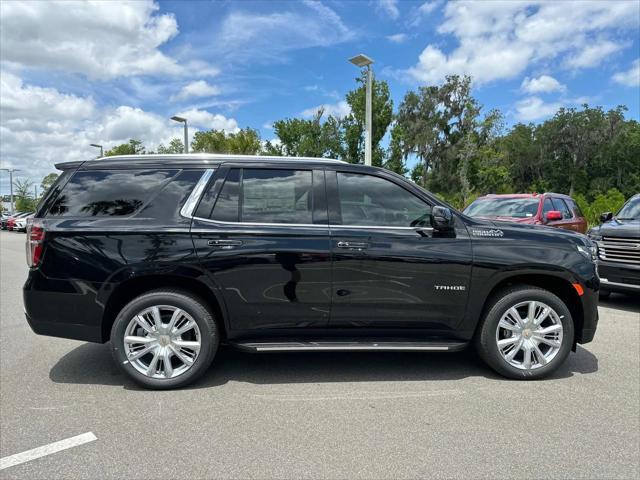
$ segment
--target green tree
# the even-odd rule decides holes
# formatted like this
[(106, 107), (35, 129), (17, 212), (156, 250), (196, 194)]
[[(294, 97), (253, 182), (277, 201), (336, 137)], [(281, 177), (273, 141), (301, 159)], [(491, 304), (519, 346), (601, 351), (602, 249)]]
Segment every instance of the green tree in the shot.
[(49, 173), (42, 179), (41, 184), (41, 190), (43, 196), (58, 178), (58, 174), (54, 173)]
[(122, 144), (114, 147), (106, 152), (104, 156), (126, 155), (145, 154), (145, 148), (140, 140), (130, 139), (128, 143)]
[(177, 138), (170, 139), (170, 141), (167, 147), (162, 144), (160, 144), (157, 149), (157, 154), (175, 154), (184, 153), (184, 144), (181, 139)]
[(273, 144), (269, 141), (265, 148), (265, 153), (274, 155), (319, 157), (342, 158), (344, 153), (342, 139), (341, 120), (330, 115), (325, 122), (321, 121), (325, 110), (321, 109), (310, 119), (289, 118), (274, 122), (273, 127), (279, 142)]
[(561, 108), (550, 121), (545, 122), (549, 128), (549, 133), (545, 139), (545, 147), (549, 149), (551, 155), (561, 160), (560, 165), (568, 179), (568, 192), (570, 196), (576, 193), (577, 183), (582, 182), (581, 189), (586, 189), (587, 179), (584, 170), (588, 168), (589, 164), (596, 154), (601, 145), (606, 129), (605, 114), (601, 107), (590, 109), (586, 103), (581, 111), (574, 108)]
[(496, 142), (502, 127), (502, 116), (494, 109), (482, 118), (481, 114), (481, 106), (471, 94), (471, 77), (449, 76), (441, 86), (420, 87), (417, 92), (409, 91), (401, 103), (397, 117), (397, 123), (403, 132), (402, 149), (405, 156), (415, 156), (422, 165), (422, 169), (414, 169), (412, 176), (420, 183), (449, 197), (459, 195), (458, 203), (464, 203), (476, 188), (478, 173), (482, 168), (480, 154), (481, 149)]
[(16, 211), (24, 212), (25, 211), (34, 211), (36, 206), (36, 201), (31, 195), (33, 188), (33, 182), (29, 179), (22, 179), (24, 180), (16, 179), (14, 183), (15, 207)]
[(391, 130), (390, 137), (390, 142), (385, 162), (383, 166), (387, 169), (402, 175), (405, 175), (408, 171), (405, 164), (406, 158), (403, 149), (403, 142), (404, 140), (402, 128), (398, 123), (395, 123)]
[(258, 131), (247, 127), (235, 133), (227, 133), (221, 130), (213, 130), (196, 132), (190, 149), (194, 152), (219, 153), (235, 154), (256, 155), (260, 153), (262, 149), (262, 142)]

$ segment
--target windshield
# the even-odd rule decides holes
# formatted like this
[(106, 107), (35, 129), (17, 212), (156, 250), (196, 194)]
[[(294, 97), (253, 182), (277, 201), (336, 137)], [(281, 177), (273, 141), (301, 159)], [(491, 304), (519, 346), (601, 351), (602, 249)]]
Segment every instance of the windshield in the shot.
[(625, 219), (629, 220), (634, 219), (640, 219), (640, 197), (635, 197), (625, 204), (621, 209), (616, 216), (619, 219)]
[(523, 218), (534, 217), (538, 210), (539, 200), (531, 198), (487, 198), (485, 199), (477, 199), (464, 210), (464, 214), (474, 217), (502, 217)]

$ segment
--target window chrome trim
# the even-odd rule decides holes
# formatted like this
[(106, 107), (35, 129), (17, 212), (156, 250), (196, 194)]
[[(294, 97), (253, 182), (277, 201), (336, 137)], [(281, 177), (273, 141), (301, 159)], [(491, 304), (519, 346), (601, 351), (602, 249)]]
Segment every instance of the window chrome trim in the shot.
[(187, 218), (194, 218), (193, 214), (196, 207), (201, 197), (203, 192), (211, 177), (213, 175), (214, 169), (206, 169), (203, 174), (192, 191), (190, 195), (180, 211), (180, 215)]
[(433, 231), (433, 227), (423, 227), (417, 226), (413, 227), (375, 226), (336, 225), (326, 224), (302, 224), (280, 223), (270, 223), (266, 222), (262, 223), (254, 222), (224, 222), (200, 217), (196, 216), (192, 216), (193, 219), (207, 223), (211, 223), (215, 225), (224, 226), (237, 226), (260, 227), (299, 227), (304, 228), (355, 229), (374, 229), (418, 231), (416, 230)]
[(414, 226), (415, 227), (407, 226), (385, 226), (373, 225), (369, 226), (353, 225), (335, 225), (331, 224), (330, 228), (355, 229), (376, 229), (399, 230), (410, 230), (415, 231), (419, 230), (428, 231), (432, 231), (434, 227), (430, 227)]
[(279, 223), (274, 223), (236, 222), (225, 222), (194, 216), (192, 218), (199, 221), (210, 223), (222, 226), (259, 226), (282, 227), (302, 227), (306, 228), (315, 227), (327, 228), (330, 226), (327, 224), (301, 224)]

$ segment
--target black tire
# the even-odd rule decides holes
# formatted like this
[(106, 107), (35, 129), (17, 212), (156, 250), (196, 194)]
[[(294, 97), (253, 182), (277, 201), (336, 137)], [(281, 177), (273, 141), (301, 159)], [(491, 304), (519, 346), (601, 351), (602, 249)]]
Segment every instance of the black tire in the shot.
[[(569, 310), (563, 301), (553, 293), (537, 287), (528, 285), (520, 285), (507, 288), (494, 295), (479, 326), (475, 341), (476, 348), (480, 357), (496, 372), (508, 378), (523, 380), (532, 380), (541, 379), (548, 376), (563, 364), (570, 352), (574, 337), (574, 324)], [(502, 356), (497, 345), (496, 334), (500, 320), (507, 310), (518, 303), (531, 300), (539, 301), (544, 303), (556, 311), (563, 326), (563, 338), (557, 354), (548, 364), (531, 370), (524, 370), (511, 365)]]
[(608, 299), (611, 295), (611, 291), (602, 289), (600, 289), (599, 294), (599, 298), (604, 299)]
[[(151, 291), (137, 297), (126, 305), (120, 312), (114, 322), (111, 332), (111, 347), (113, 356), (116, 362), (129, 377), (137, 383), (145, 388), (162, 390), (182, 387), (195, 381), (205, 373), (213, 361), (219, 345), (219, 329), (212, 313), (200, 299), (181, 290), (163, 289)], [(166, 379), (149, 377), (140, 372), (129, 363), (124, 348), (124, 333), (131, 319), (142, 310), (157, 305), (167, 305), (177, 307), (188, 313), (197, 324), (200, 331), (201, 342), (200, 353), (189, 369), (176, 377)]]

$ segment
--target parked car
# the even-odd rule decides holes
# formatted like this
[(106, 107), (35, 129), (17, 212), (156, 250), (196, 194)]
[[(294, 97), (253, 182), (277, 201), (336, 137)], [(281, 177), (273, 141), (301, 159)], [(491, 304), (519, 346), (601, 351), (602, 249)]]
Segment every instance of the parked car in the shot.
[(588, 233), (589, 237), (596, 242), (598, 249), (598, 264), (602, 287), (600, 295), (606, 298), (612, 292), (619, 292), (640, 295), (640, 194), (636, 194), (628, 200), (615, 216), (610, 212), (602, 213), (601, 218), (601, 225), (590, 229)]
[(6, 230), (7, 228), (7, 223), (10, 216), (11, 215), (2, 213), (0, 217), (0, 229), (2, 230)]
[(32, 218), (35, 214), (36, 213), (31, 213), (14, 219), (13, 231), (22, 232), (26, 232), (26, 226), (28, 219)]
[(490, 195), (479, 197), (464, 209), (464, 213), (472, 217), (516, 222), (521, 224), (544, 225), (585, 233), (588, 225), (586, 219), (580, 210), (576, 202), (569, 196), (561, 194), (552, 193), (534, 194), (512, 194)]
[(135, 381), (149, 388), (172, 388), (188, 384), (206, 372), (221, 341), (249, 352), (304, 351), (456, 351), (473, 344), (487, 364), (505, 377), (537, 380), (558, 369), (578, 343), (590, 343), (596, 331), (598, 290), (595, 247), (587, 236), (512, 223), (468, 218), (403, 177), (386, 170), (324, 159), (209, 155), (126, 156), (56, 165), (63, 171), (28, 224), (27, 239), (29, 274), (23, 290), (26, 318), (35, 333), (96, 342), (110, 341), (116, 363)]
[(13, 215), (7, 220), (7, 228), (9, 231), (13, 231), (15, 229), (16, 223), (19, 220), (27, 216), (32, 214), (34, 212), (21, 212)]

